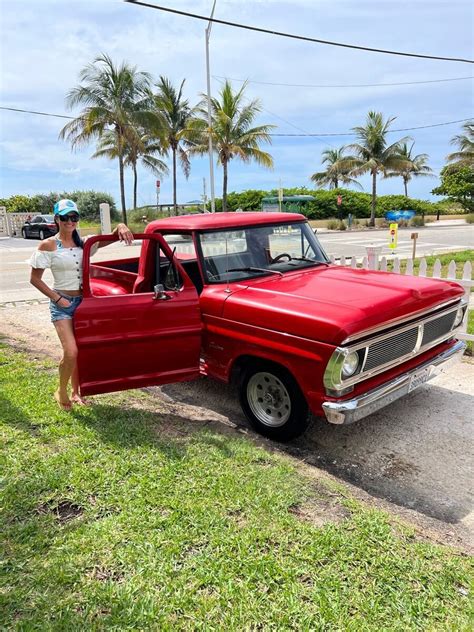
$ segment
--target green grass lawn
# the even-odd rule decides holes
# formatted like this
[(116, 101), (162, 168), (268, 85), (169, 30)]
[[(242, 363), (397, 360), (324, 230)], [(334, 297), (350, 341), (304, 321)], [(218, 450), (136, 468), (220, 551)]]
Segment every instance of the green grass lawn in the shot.
[[(164, 414), (150, 392), (136, 391), (94, 398), (94, 405), (65, 414), (53, 404), (56, 365), (14, 351), (5, 345), (0, 348), (1, 519), (0, 629), (22, 630), (364, 630), (469, 630), (470, 583), (473, 569), (467, 556), (420, 539), (412, 528), (379, 511), (363, 507), (327, 479), (304, 479), (289, 458), (271, 453), (236, 434), (213, 431), (186, 420)], [(316, 508), (319, 518), (332, 514), (336, 505), (340, 519), (334, 523), (301, 518)]]
[[(470, 310), (468, 317), (467, 332), (470, 334), (474, 334), (474, 310)], [(467, 341), (467, 347), (466, 352), (465, 350), (466, 355), (474, 355), (473, 352), (473, 346), (474, 346), (472, 341)]]

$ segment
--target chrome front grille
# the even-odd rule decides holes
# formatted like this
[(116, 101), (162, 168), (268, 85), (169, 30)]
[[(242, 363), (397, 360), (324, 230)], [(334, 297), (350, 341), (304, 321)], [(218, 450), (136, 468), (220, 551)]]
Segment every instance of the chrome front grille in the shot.
[(456, 310), (440, 317), (431, 320), (425, 323), (424, 328), (422, 342), (422, 346), (430, 343), (451, 331), (456, 315)]
[[(354, 385), (399, 365), (455, 337), (461, 326), (461, 321), (455, 328), (454, 325), (459, 308), (466, 309), (466, 301), (464, 300), (439, 309), (434, 313), (428, 313), (409, 323), (395, 327), (386, 333), (362, 339), (362, 334), (358, 335), (359, 340), (353, 344), (343, 345), (336, 348), (329, 361), (324, 374), (324, 384), (329, 395), (348, 393)], [(361, 368), (349, 377), (343, 377), (343, 366), (347, 356), (356, 352), (361, 360)]]
[[(376, 336), (367, 335), (364, 340), (359, 333), (357, 342), (337, 347), (331, 357), (324, 373), (324, 384), (327, 394), (332, 396), (349, 393), (354, 385), (402, 364), (438, 345), (455, 337), (461, 326), (461, 320), (456, 327), (453, 327), (460, 307), (466, 311), (466, 301), (462, 300), (440, 308), (436, 311), (426, 314), (405, 324), (393, 328), (386, 333), (380, 333)], [(361, 367), (352, 375), (348, 377), (343, 377), (343, 368), (348, 356), (355, 353), (359, 355)]]
[(408, 354), (410, 354), (415, 350), (418, 338), (419, 330), (417, 326), (384, 339), (369, 346), (366, 361), (363, 370), (367, 371), (396, 360)]
[(365, 361), (360, 372), (359, 377), (375, 372), (380, 367), (387, 367), (406, 360), (415, 355), (419, 354), (440, 341), (448, 338), (453, 327), (458, 305), (435, 316), (428, 316), (411, 326), (407, 326), (400, 331), (384, 335), (366, 345), (367, 349)]

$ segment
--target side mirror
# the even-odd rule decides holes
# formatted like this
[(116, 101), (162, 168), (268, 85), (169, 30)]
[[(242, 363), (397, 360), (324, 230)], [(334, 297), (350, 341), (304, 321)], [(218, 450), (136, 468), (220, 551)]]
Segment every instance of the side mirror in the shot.
[(163, 284), (156, 284), (154, 287), (154, 292), (153, 299), (156, 300), (168, 300), (171, 298), (165, 293)]

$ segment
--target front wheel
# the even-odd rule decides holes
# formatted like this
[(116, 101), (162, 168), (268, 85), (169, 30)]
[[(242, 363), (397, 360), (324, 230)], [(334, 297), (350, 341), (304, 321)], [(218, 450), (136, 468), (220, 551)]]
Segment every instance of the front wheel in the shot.
[(253, 428), (261, 434), (275, 440), (282, 441), (287, 441), (301, 435), (307, 428), (309, 421), (309, 409), (306, 401), (293, 377), (285, 369), (269, 363), (260, 363), (246, 369), (240, 382), (239, 395), (242, 408)]
[(24, 227), (21, 231), (22, 237), (25, 239), (29, 238), (28, 237), (27, 233), (25, 228)]
[(43, 229), (42, 228), (39, 232), (39, 238), (40, 240), (44, 240), (45, 238), (45, 233)]

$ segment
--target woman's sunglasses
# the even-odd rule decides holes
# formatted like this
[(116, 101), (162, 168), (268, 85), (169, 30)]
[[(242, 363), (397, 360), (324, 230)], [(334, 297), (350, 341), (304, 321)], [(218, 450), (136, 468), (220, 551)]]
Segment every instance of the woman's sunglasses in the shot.
[(79, 220), (79, 215), (77, 214), (68, 214), (66, 215), (59, 215), (59, 218), (61, 222), (67, 222), (69, 221), (74, 222), (78, 222)]

